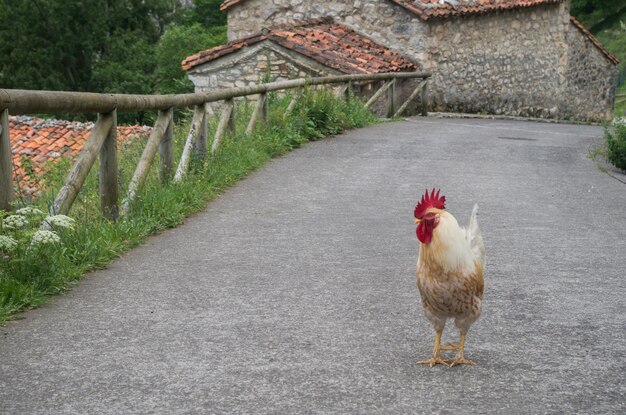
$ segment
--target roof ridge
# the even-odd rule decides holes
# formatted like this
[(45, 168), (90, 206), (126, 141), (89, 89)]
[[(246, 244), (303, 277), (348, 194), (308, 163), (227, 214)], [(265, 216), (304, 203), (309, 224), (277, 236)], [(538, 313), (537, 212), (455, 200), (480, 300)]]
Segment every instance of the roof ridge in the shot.
[(335, 22), (334, 18), (331, 16), (324, 16), (324, 17), (299, 20), (287, 23), (280, 24), (263, 28), (262, 31), (272, 31), (289, 29), (301, 27), (306, 27), (318, 25), (323, 24), (331, 24)]
[[(388, 0), (406, 9), (416, 15), (421, 19), (426, 21), (432, 18), (444, 18), (454, 16), (463, 16), (467, 15), (487, 13), (499, 10), (507, 10), (519, 8), (533, 7), (546, 4), (556, 4), (561, 3), (566, 0)], [(246, 0), (224, 0), (220, 6), (220, 10), (225, 11), (235, 6), (244, 2)]]
[(425, 21), (435, 18), (443, 18), (491, 13), (497, 11), (511, 10), (515, 9), (533, 7), (549, 4), (559, 4), (566, 0), (389, 0), (415, 14), (421, 19)]

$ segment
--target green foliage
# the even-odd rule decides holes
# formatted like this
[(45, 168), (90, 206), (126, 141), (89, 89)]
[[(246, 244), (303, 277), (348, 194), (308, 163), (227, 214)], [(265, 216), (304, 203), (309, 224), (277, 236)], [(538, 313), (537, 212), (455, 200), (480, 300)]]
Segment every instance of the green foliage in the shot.
[(188, 26), (173, 26), (167, 29), (156, 48), (156, 61), (157, 65), (156, 74), (157, 88), (159, 93), (166, 94), (193, 92), (194, 86), (180, 66), (183, 59), (195, 53), (221, 44), (226, 43), (226, 26), (206, 27), (198, 23)]
[(570, 14), (574, 16), (594, 33), (602, 29), (608, 25), (614, 24), (618, 15), (626, 10), (626, 0), (572, 0)]
[(626, 172), (626, 119), (624, 118), (614, 120), (612, 128), (605, 128), (605, 135), (607, 146), (607, 158), (610, 163), (622, 170)]
[(625, 8), (619, 16), (619, 20), (615, 20), (614, 24), (608, 26), (595, 34), (601, 42), (611, 53), (615, 55), (620, 62), (620, 68), (626, 68), (626, 10)]
[(197, 24), (208, 28), (221, 26), (225, 26), (227, 22), (225, 13), (220, 10), (220, 6), (223, 0), (194, 0), (191, 7), (183, 9), (177, 20), (181, 26), (191, 26)]
[[(99, 211), (98, 165), (94, 165), (70, 213), (76, 222), (73, 230), (59, 229), (61, 243), (49, 246), (35, 257), (27, 251), (42, 216), (30, 223), (27, 228), (20, 228), (21, 236), (13, 234), (14, 230), (5, 230), (1, 216), (0, 235), (15, 235), (15, 247), (0, 237), (0, 313), (0, 323), (19, 311), (42, 304), (49, 296), (67, 289), (85, 272), (104, 266), (113, 259), (143, 241), (147, 236), (182, 223), (187, 216), (204, 208), (207, 202), (272, 158), (283, 154), (309, 140), (377, 121), (356, 99), (338, 100), (328, 92), (304, 91), (293, 111), (287, 114), (286, 108), (292, 97), (285, 96), (271, 103), (267, 124), (260, 123), (251, 136), (244, 133), (252, 105), (239, 105), (236, 112), (238, 116), (237, 132), (226, 137), (217, 151), (204, 160), (194, 159), (193, 168), (182, 182), (161, 184), (158, 179), (158, 162), (154, 163), (146, 184), (126, 218), (113, 223), (103, 219)], [(120, 194), (124, 195), (145, 144), (141, 139), (121, 146), (118, 160), (119, 166)], [(59, 163), (44, 179), (49, 190), (36, 200), (36, 206), (42, 211), (48, 210), (69, 169), (68, 163)], [(174, 159), (179, 160), (189, 127), (189, 120), (175, 126)], [(211, 119), (209, 131), (215, 131), (216, 119)], [(182, 118), (189, 118), (186, 113)]]
[[(85, 91), (95, 91), (103, 87), (103, 83), (114, 77), (108, 75), (116, 67), (128, 65), (130, 74), (120, 74), (124, 86), (132, 88), (126, 93), (143, 92), (146, 87), (142, 79), (129, 85), (128, 79), (139, 74), (141, 69), (152, 66), (153, 62), (136, 63), (138, 59), (145, 60), (152, 55), (145, 45), (154, 45), (161, 36), (164, 25), (171, 21), (174, 0), (152, 0), (148, 1), (130, 0), (36, 0), (26, 1), (0, 0), (0, 54), (3, 58), (0, 62), (0, 86), (8, 88), (46, 89)], [(116, 85), (106, 84), (107, 89), (121, 90)], [(143, 51), (137, 56), (133, 55), (139, 50)], [(94, 71), (99, 75), (94, 80)]]
[(295, 125), (299, 128), (299, 132), (308, 140), (310, 140), (336, 134), (350, 127), (360, 127), (375, 122), (370, 112), (364, 109), (360, 103), (352, 94), (347, 101), (337, 99), (330, 90), (325, 89), (318, 91), (306, 90), (300, 97), (294, 109), (293, 113)]
[[(225, 30), (226, 14), (218, 10), (222, 0), (194, 0), (192, 7), (181, 8), (179, 0), (0, 0), (0, 88), (59, 90), (140, 94), (190, 92), (193, 88), (179, 65), (184, 57), (226, 41)], [(123, 116), (119, 122), (143, 122), (143, 113), (133, 118)]]

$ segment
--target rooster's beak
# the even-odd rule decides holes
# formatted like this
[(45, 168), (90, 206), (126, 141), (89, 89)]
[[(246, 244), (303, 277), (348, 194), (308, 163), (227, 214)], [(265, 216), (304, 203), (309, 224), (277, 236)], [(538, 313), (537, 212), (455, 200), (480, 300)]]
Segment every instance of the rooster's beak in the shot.
[(417, 219), (417, 217), (414, 222), (414, 224), (417, 224), (421, 222), (421, 219)]

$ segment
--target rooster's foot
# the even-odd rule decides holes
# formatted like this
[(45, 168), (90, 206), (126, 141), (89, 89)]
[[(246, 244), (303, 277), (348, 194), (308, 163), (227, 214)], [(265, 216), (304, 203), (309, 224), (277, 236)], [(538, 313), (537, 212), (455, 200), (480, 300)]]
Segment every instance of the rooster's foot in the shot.
[(444, 346), (440, 346), (440, 350), (460, 350), (461, 348), (460, 342), (459, 344), (448, 343), (448, 344)]
[(453, 367), (457, 365), (475, 365), (475, 363), (461, 356), (462, 357), (457, 357), (453, 360), (451, 361), (450, 366), (451, 367)]
[(427, 360), (421, 361), (416, 362), (416, 364), (428, 364), (431, 368), (438, 364), (440, 364), (446, 366), (450, 366), (448, 362), (445, 360), (439, 355), (440, 356), (434, 356), (431, 358)]

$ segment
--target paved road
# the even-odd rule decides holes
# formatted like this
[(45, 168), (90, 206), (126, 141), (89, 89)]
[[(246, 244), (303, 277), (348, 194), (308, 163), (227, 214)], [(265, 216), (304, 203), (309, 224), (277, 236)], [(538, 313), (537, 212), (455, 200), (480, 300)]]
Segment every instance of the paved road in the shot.
[[(0, 414), (293, 414), (297, 413), (356, 414), (556, 413), (626, 414), (626, 186), (598, 171), (587, 155), (589, 147), (603, 135), (599, 127), (488, 120), (415, 118), (402, 122), (383, 124), (311, 144), (273, 162), (236, 186), (180, 228), (164, 232), (103, 270), (87, 275), (76, 290), (0, 329)], [(484, 314), (469, 333), (466, 356), (478, 363), (473, 367), (431, 369), (414, 363), (431, 355), (433, 331), (422, 315), (415, 283), (416, 241), (412, 219), (414, 204), (424, 187), (440, 186), (447, 197), (447, 209), (465, 223), (474, 202), (481, 204), (480, 222), (486, 242), (488, 257)], [(457, 338), (450, 323), (444, 341)]]

